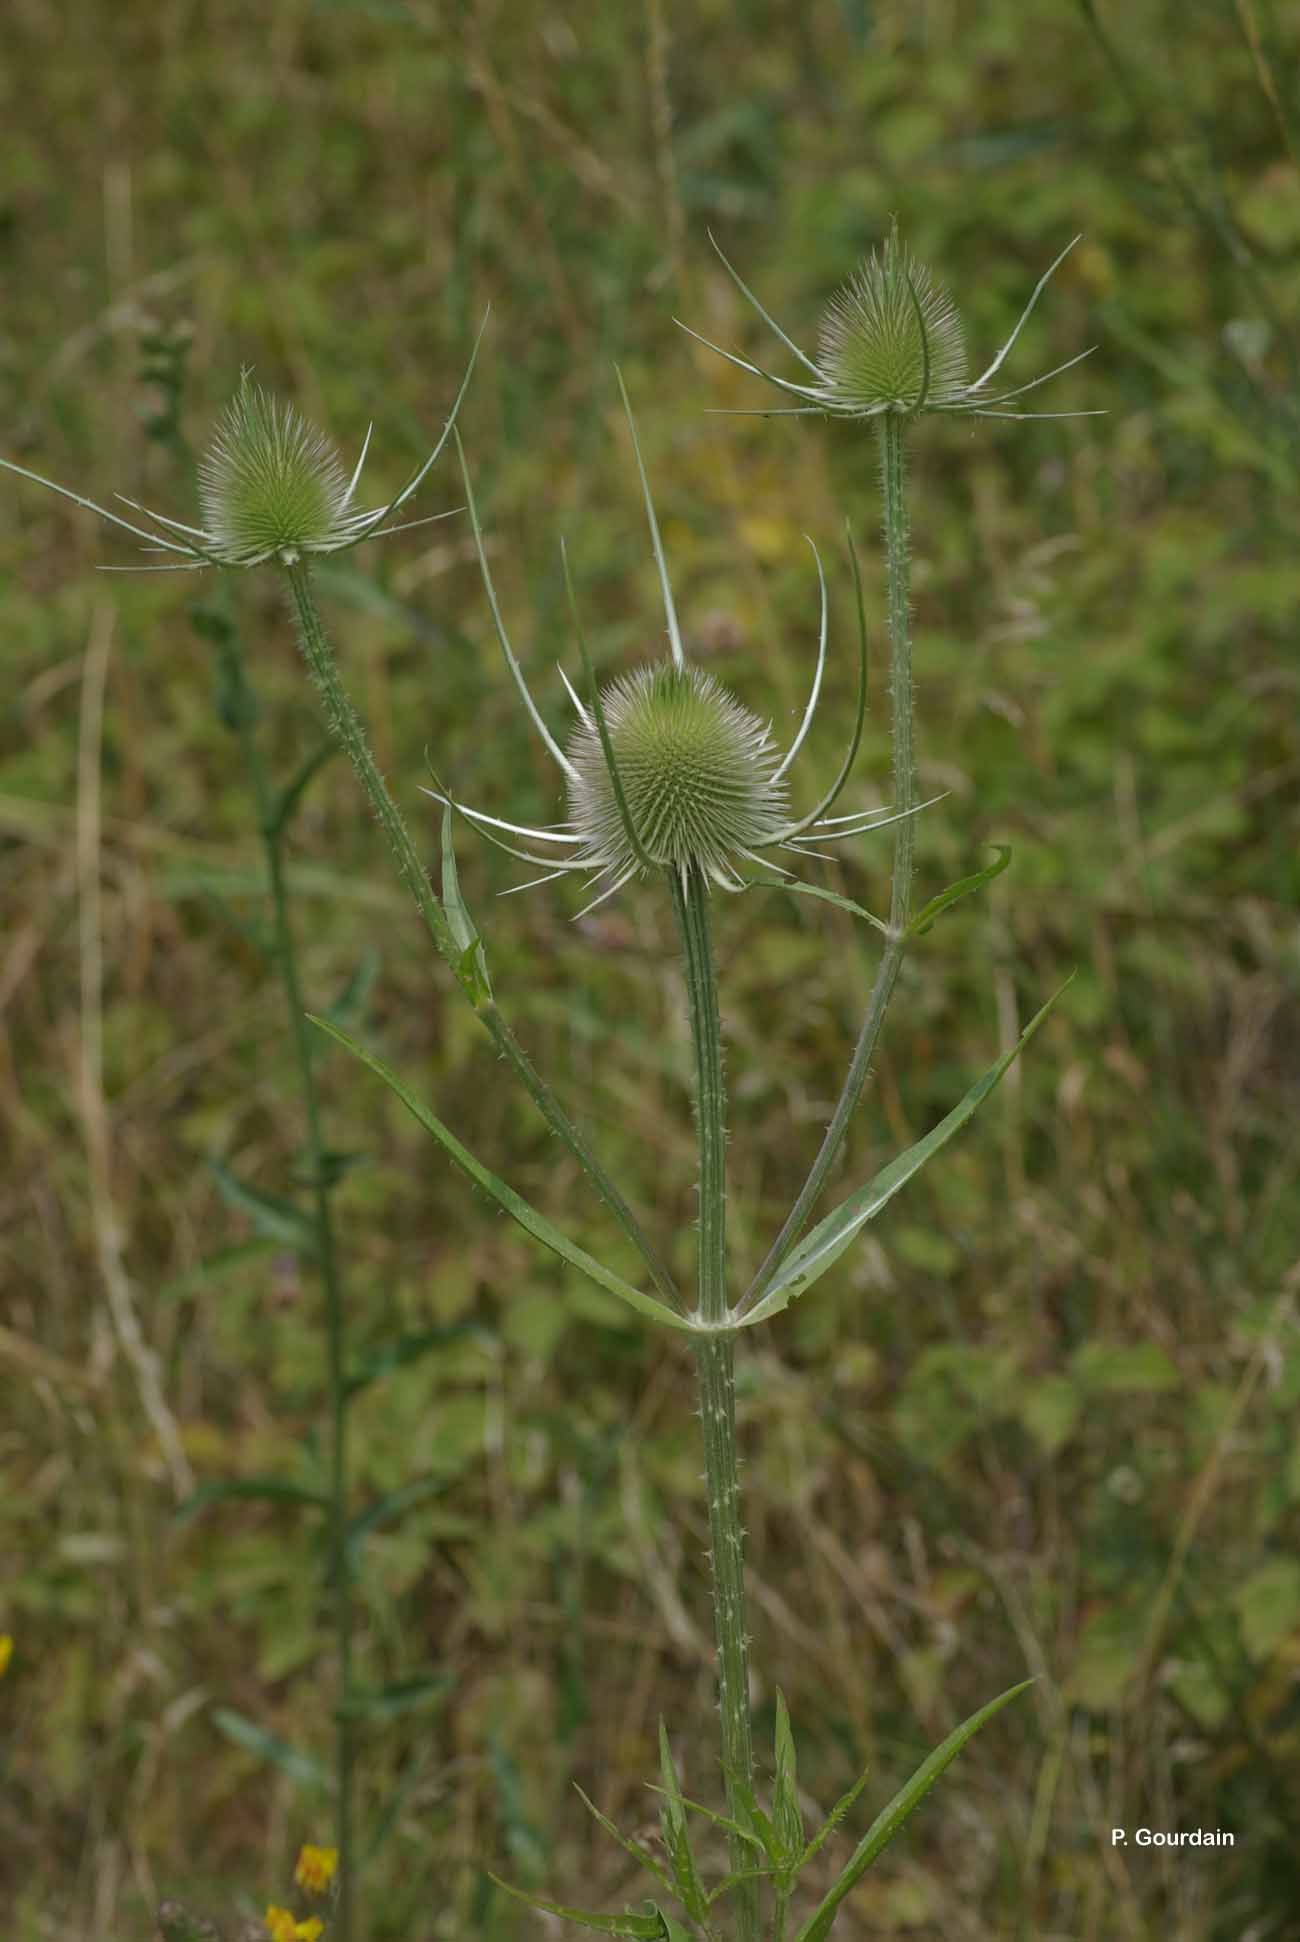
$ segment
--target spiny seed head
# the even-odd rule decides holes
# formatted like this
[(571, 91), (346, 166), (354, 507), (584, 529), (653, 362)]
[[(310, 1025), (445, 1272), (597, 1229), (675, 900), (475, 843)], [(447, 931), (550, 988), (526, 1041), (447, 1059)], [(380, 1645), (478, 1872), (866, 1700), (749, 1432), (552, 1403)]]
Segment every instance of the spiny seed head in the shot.
[(870, 257), (829, 303), (821, 324), (817, 362), (823, 386), (834, 409), (851, 412), (890, 410), (907, 413), (921, 407), (941, 408), (962, 398), (966, 382), (966, 354), (961, 321), (949, 293), (900, 243), (895, 225), (881, 250)]
[[(779, 759), (769, 728), (739, 703), (713, 676), (693, 667), (660, 662), (621, 677), (602, 690), (602, 707), (629, 815), (643, 849), (656, 864), (679, 869), (695, 866), (716, 881), (730, 880), (728, 858), (771, 842), (786, 820), (784, 783), (774, 779)], [(573, 732), (567, 752), (575, 772), (568, 784), (570, 824), (585, 839), (591, 863), (630, 872), (636, 865), (595, 720), (587, 715)]]
[(215, 556), (226, 565), (249, 566), (273, 557), (290, 566), (303, 554), (333, 550), (344, 536), (343, 523), (349, 499), (348, 477), (335, 447), (324, 434), (306, 422), (294, 408), (253, 385), (247, 377), (219, 421), (214, 437), (198, 468), (198, 487), (204, 525)]

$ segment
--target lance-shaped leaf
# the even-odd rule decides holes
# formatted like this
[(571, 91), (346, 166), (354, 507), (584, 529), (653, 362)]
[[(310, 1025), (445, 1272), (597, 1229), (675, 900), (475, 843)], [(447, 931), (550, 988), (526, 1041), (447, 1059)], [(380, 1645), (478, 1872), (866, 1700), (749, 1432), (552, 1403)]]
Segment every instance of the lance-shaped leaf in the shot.
[(450, 1675), (420, 1676), (391, 1682), (379, 1688), (353, 1687), (335, 1709), (335, 1717), (371, 1721), (386, 1721), (417, 1711), (428, 1709), (445, 1697), (456, 1683)]
[(1015, 1045), (993, 1065), (944, 1119), (815, 1227), (790, 1254), (761, 1300), (739, 1322), (748, 1327), (779, 1312), (805, 1291), (841, 1257), (861, 1229), (970, 1118), (999, 1081), (1073, 980), (1074, 973), (1034, 1016)]
[(706, 1918), (708, 1903), (694, 1857), (680, 1783), (673, 1760), (665, 1726), (661, 1718), (659, 1725), (660, 1760), (663, 1789), (660, 1823), (674, 1891), (689, 1915), (696, 1920)]
[(877, 1817), (835, 1883), (812, 1916), (798, 1931), (794, 1942), (822, 1942), (829, 1933), (840, 1904), (887, 1845), (966, 1743), (1007, 1703), (1034, 1682), (1030, 1680), (1019, 1683), (984, 1706), (957, 1728), (933, 1751)]
[(929, 931), (940, 913), (966, 896), (976, 891), (1002, 873), (1009, 865), (1012, 853), (1009, 846), (993, 845), (998, 859), (983, 870), (958, 880), (925, 904), (912, 920), (907, 929), (907, 936), (919, 936)]
[(297, 1252), (314, 1254), (319, 1244), (312, 1217), (289, 1201), (266, 1192), (240, 1179), (221, 1161), (213, 1157), (207, 1161), (223, 1199), (231, 1206), (247, 1216), (257, 1233)]
[(316, 775), (341, 748), (341, 744), (331, 737), (308, 756), (294, 775), (275, 797), (265, 833), (273, 839), (281, 834), (294, 814), (306, 790)]
[(775, 1746), (775, 1768), (773, 1794), (773, 1822), (783, 1861), (787, 1865), (802, 1853), (804, 1842), (802, 1815), (798, 1804), (796, 1751), (784, 1694), (778, 1689), (776, 1695)]
[(442, 1494), (447, 1489), (447, 1480), (436, 1475), (412, 1480), (384, 1494), (376, 1501), (350, 1519), (346, 1527), (345, 1537), (350, 1567), (355, 1569), (365, 1540), (372, 1532), (401, 1515), (406, 1511)]
[(233, 1709), (217, 1708), (211, 1714), (213, 1724), (228, 1738), (278, 1768), (302, 1788), (314, 1791), (333, 1791), (334, 1778), (316, 1758), (264, 1729)]
[(417, 1099), (390, 1068), (326, 1019), (309, 1013), (311, 1022), (342, 1045), (385, 1082), (421, 1126), (443, 1147), (456, 1165), (530, 1235), (597, 1284), (638, 1311), (667, 1326), (689, 1332), (691, 1323), (665, 1304), (639, 1290), (583, 1250), (490, 1170), (481, 1165), (427, 1106)]
[(452, 832), (452, 812), (449, 806), (443, 811), (441, 843), (442, 875), (441, 889), (443, 906), (452, 935), (460, 954), (457, 971), (464, 988), (475, 1005), (492, 998), (485, 951), (480, 934), (470, 915), (460, 888)]
[(834, 905), (869, 924), (882, 934), (888, 935), (887, 924), (856, 902), (835, 892), (788, 877), (758, 877), (746, 880), (745, 887), (778, 889), (819, 899)]
[(178, 1522), (186, 1522), (213, 1503), (235, 1499), (290, 1503), (324, 1509), (329, 1507), (330, 1500), (325, 1493), (288, 1479), (271, 1476), (252, 1476), (248, 1477), (215, 1480), (202, 1486), (176, 1508), (175, 1517)]

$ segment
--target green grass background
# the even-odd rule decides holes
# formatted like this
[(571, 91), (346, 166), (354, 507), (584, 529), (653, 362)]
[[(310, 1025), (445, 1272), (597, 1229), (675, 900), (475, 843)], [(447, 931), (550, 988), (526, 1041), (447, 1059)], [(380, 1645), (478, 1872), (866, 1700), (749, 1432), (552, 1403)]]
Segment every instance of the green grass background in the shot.
[[(374, 419), (373, 494), (394, 486), (439, 431), (485, 304), (493, 315), (463, 422), (509, 624), (552, 724), (568, 720), (555, 662), (576, 673), (557, 547), (567, 536), (595, 652), (610, 672), (658, 651), (663, 623), (611, 366), (620, 361), (639, 414), (690, 650), (782, 730), (798, 718), (816, 647), (810, 532), (829, 561), (833, 633), (826, 701), (797, 776), (802, 800), (839, 758), (855, 680), (844, 514), (863, 546), (874, 646), (872, 710), (850, 805), (888, 800), (887, 700), (873, 443), (849, 426), (708, 416), (771, 396), (690, 343), (672, 316), (766, 362), (773, 349), (711, 255), (708, 228), (797, 341), (891, 217), (954, 291), (981, 369), (1053, 255), (1084, 231), (1013, 356), (1018, 380), (1097, 342), (1094, 358), (1026, 402), (1108, 416), (1031, 425), (928, 420), (914, 439), (919, 776), (921, 897), (1013, 845), (1011, 871), (939, 923), (908, 965), (838, 1180), (842, 1192), (937, 1120), (1074, 966), (1076, 983), (990, 1106), (804, 1303), (746, 1342), (740, 1383), (761, 1743), (786, 1691), (809, 1799), (825, 1809), (867, 1763), (876, 1806), (952, 1723), (1028, 1670), (1040, 1682), (971, 1747), (844, 1913), (845, 1937), (1262, 1940), (1300, 1936), (1300, 1401), (1297, 1022), (1300, 200), (1296, 17), (1270, 0), (1104, 1), (1118, 66), (1066, 0), (703, 0), (136, 4), (10, 0), (0, 66), (0, 450), (103, 501), (116, 490), (192, 517), (187, 460), (246, 363), (354, 450)], [(3, 956), (0, 966), (0, 1626), (18, 1641), (0, 1696), (0, 1932), (7, 1942), (134, 1942), (167, 1892), (230, 1921), (286, 1898), (296, 1842), (329, 1835), (325, 1797), (218, 1729), (220, 1708), (327, 1759), (331, 1681), (319, 1545), (295, 1509), (231, 1502), (178, 1524), (176, 1488), (105, 1295), (115, 1253), (194, 1478), (311, 1473), (324, 1407), (324, 1337), (311, 1265), (260, 1236), (210, 1166), (290, 1198), (300, 1131), (279, 992), (246, 929), (260, 917), (260, 854), (189, 579), (101, 577), (131, 544), (10, 476), (0, 484)], [(373, 1386), (356, 1408), (357, 1508), (419, 1478), (429, 1493), (365, 1542), (361, 1676), (442, 1682), (425, 1710), (367, 1727), (362, 1758), (368, 1942), (540, 1934), (478, 1871), (609, 1907), (643, 1891), (569, 1784), (634, 1831), (652, 1821), (656, 1719), (665, 1714), (693, 1791), (716, 1797), (704, 1516), (688, 1357), (535, 1252), (461, 1183), (365, 1072), (322, 1051), (330, 1144), (363, 1157), (338, 1197), (357, 1352), (442, 1324), (461, 1332)], [(683, 1272), (694, 1244), (689, 1054), (665, 901), (640, 888), (576, 924), (565, 884), (494, 902), (525, 867), (463, 839), (460, 865), (506, 1011)], [(345, 763), (316, 779), (294, 826), (293, 879), (310, 1002), (335, 1000), (480, 1156), (590, 1248), (619, 1251), (595, 1202), (480, 1037), (404, 899)], [(434, 857), (423, 751), (479, 807), (528, 822), (554, 817), (559, 792), (498, 659), (463, 519), (355, 553), (319, 577), (325, 610), (387, 775)], [(829, 905), (758, 891), (720, 904), (736, 1266), (756, 1265), (814, 1153), (866, 995), (872, 939)], [(281, 775), (321, 736), (275, 584), (249, 575), (233, 591)], [(888, 839), (863, 839), (809, 876), (880, 908)], [(1233, 1829), (1232, 1852), (1111, 1849), (1111, 1826)], [(460, 499), (446, 462), (421, 493), (426, 512)], [(82, 1083), (102, 1007), (103, 1088)]]

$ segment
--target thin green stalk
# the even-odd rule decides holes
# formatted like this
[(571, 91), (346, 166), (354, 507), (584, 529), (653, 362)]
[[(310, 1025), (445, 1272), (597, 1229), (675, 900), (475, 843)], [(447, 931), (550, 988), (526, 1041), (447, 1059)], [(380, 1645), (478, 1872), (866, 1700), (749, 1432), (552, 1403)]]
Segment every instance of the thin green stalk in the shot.
[(375, 762), (360, 719), (344, 687), (315, 602), (306, 565), (301, 563), (286, 569), (303, 654), (323, 704), (329, 727), (347, 754), (394, 852), (400, 875), (410, 891), (436, 945), (452, 969), (501, 1055), (511, 1063), (550, 1127), (573, 1154), (641, 1256), (659, 1292), (674, 1303), (677, 1293), (673, 1278), (622, 1195), (520, 1045), (490, 996), (477, 988), (472, 973), (466, 972), (444, 913), (401, 814)]
[(913, 746), (913, 702), (910, 615), (910, 531), (907, 507), (903, 415), (888, 411), (878, 418), (883, 495), (883, 522), (887, 562), (892, 708), (891, 731), (894, 783), (894, 848), (888, 933), (845, 1081), (821, 1146), (798, 1197), (745, 1296), (743, 1306), (752, 1306), (763, 1294), (798, 1239), (835, 1163), (862, 1094), (906, 948), (914, 865), (916, 788)]
[[(754, 1762), (749, 1706), (748, 1645), (735, 1423), (734, 1330), (729, 1328), (726, 1277), (725, 1087), (715, 958), (712, 945), (707, 886), (701, 871), (693, 866), (684, 883), (676, 871), (670, 874), (674, 907), (684, 952), (687, 994), (696, 1066), (696, 1112), (699, 1158), (699, 1254), (698, 1315), (716, 1332), (699, 1334), (695, 1347), (704, 1448), (717, 1654), (723, 1767), (731, 1816), (744, 1824), (743, 1796), (754, 1790)], [(736, 1890), (741, 1942), (754, 1942), (759, 1932), (756, 1884), (746, 1880)], [(737, 1872), (752, 1863), (744, 1841), (731, 1836), (731, 1865)]]
[(289, 903), (284, 854), (285, 818), (275, 798), (257, 733), (257, 702), (246, 672), (237, 630), (231, 629), (222, 642), (225, 677), (233, 703), (233, 721), (254, 799), (269, 882), (272, 925), (272, 953), (286, 999), (304, 1115), (319, 1269), (325, 1298), (331, 1442), (329, 1537), (333, 1584), (338, 1696), (336, 1715), (336, 1841), (339, 1853), (337, 1922), (339, 1942), (352, 1942), (354, 1899), (354, 1726), (346, 1705), (351, 1693), (353, 1612), (351, 1575), (347, 1555), (347, 1416), (344, 1283), (336, 1248), (319, 1098), (312, 1061), (311, 1036), (303, 1003)]

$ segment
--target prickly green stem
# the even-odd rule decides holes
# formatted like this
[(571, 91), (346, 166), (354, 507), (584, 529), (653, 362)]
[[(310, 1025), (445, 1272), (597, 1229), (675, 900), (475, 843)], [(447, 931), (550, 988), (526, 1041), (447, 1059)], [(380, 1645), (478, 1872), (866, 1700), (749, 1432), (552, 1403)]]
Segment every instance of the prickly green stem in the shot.
[(677, 1297), (673, 1278), (643, 1232), (629, 1206), (541, 1076), (473, 972), (465, 968), (447, 920), (401, 814), (375, 762), (360, 719), (342, 683), (337, 664), (317, 608), (306, 565), (301, 563), (286, 569), (302, 652), (322, 701), (328, 723), (348, 757), (393, 850), (401, 877), (410, 891), (434, 941), (469, 997), (498, 1051), (512, 1064), (549, 1126), (573, 1154), (640, 1255), (658, 1290), (671, 1302)]
[(351, 1692), (353, 1615), (352, 1582), (346, 1543), (348, 1508), (344, 1281), (336, 1246), (318, 1091), (311, 1056), (311, 1034), (302, 997), (285, 868), (285, 817), (278, 809), (257, 732), (258, 710), (235, 627), (224, 631), (220, 648), (224, 684), (234, 704), (230, 712), (254, 799), (270, 888), (272, 953), (285, 996), (305, 1122), (319, 1268), (325, 1301), (329, 1403), (331, 1416), (329, 1526), (339, 1706), (336, 1710), (336, 1837), (339, 1854), (338, 1942), (350, 1942), (353, 1934), (355, 1728), (346, 1704)]
[[(753, 1790), (754, 1762), (749, 1710), (748, 1647), (735, 1423), (734, 1334), (726, 1331), (698, 1337), (695, 1350), (704, 1448), (718, 1670), (723, 1765), (731, 1817), (745, 1822), (738, 1790)], [(670, 874), (675, 914), (683, 947), (690, 1022), (696, 1062), (696, 1117), (699, 1154), (699, 1316), (713, 1325), (725, 1324), (728, 1311), (726, 1276), (725, 1088), (716, 967), (712, 946), (707, 883), (698, 866)], [(756, 1885), (747, 1880), (736, 1885), (740, 1942), (754, 1942), (759, 1930)], [(732, 1836), (731, 1866), (737, 1872), (750, 1864), (744, 1841)]]
[(907, 508), (903, 413), (887, 412), (878, 417), (888, 589), (888, 616), (891, 656), (891, 732), (894, 778), (894, 848), (888, 933), (845, 1081), (821, 1146), (804, 1185), (747, 1294), (743, 1305), (749, 1309), (760, 1299), (798, 1239), (836, 1161), (863, 1090), (906, 948), (914, 864), (915, 818), (911, 813), (916, 801), (913, 743), (913, 700), (910, 613), (910, 528)]

